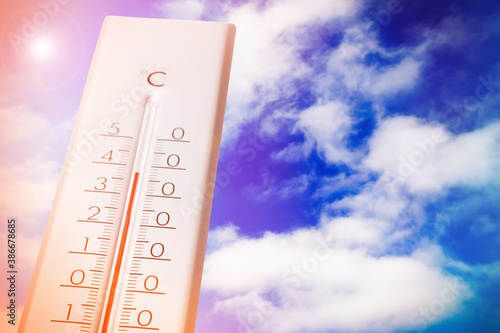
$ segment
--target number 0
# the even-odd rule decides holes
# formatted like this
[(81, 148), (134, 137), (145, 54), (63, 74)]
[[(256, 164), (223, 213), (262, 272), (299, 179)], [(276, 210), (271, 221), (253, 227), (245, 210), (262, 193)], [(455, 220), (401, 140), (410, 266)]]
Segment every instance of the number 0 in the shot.
[[(169, 182), (165, 183), (164, 183), (162, 187), (162, 193), (166, 196), (171, 196), (175, 191), (175, 185), (173, 183)], [(167, 188), (166, 190), (167, 185), (170, 186), (170, 191), (171, 192), (167, 193)]]
[[(161, 226), (164, 226), (168, 224), (170, 219), (170, 215), (166, 212), (161, 212), (157, 215), (156, 219), (156, 223)], [(163, 213), (165, 216), (165, 218), (164, 223), (161, 223), (161, 218), (160, 218)]]
[[(80, 269), (73, 271), (72, 275), (71, 273), (70, 282), (74, 285), (79, 285), (83, 282), (85, 278), (85, 274), (83, 270), (78, 270)], [(76, 272), (81, 272), (81, 280), (78, 282), (76, 282), (74, 281), (75, 277), (75, 273), (78, 273)]]
[[(164, 253), (164, 245), (161, 243), (156, 243), (151, 246), (150, 253), (152, 257), (161, 257)], [(156, 254), (155, 256), (154, 251), (155, 247), (157, 248), (159, 247), (161, 249), (159, 254)]]
[(178, 166), (180, 162), (180, 158), (179, 155), (175, 154), (172, 154), (168, 156), (167, 161), (167, 165), (170, 167), (176, 167)]
[[(155, 290), (158, 286), (159, 281), (157, 276), (151, 275), (147, 277), (146, 278), (144, 282), (144, 287), (147, 291), (151, 291)], [(148, 281), (150, 280), (154, 280), (153, 285), (151, 288), (148, 288)], [(150, 284), (149, 284), (150, 286), (152, 285)]]
[[(147, 326), (151, 323), (152, 319), (152, 313), (148, 310), (143, 310), (138, 314), (137, 321), (140, 326)], [(141, 315), (144, 313), (150, 314), (149, 315), (149, 319), (146, 323), (142, 323), (144, 322), (140, 320), (142, 319), (140, 318), (145, 317)], [(146, 316), (148, 315), (144, 315)]]
[(185, 133), (183, 128), (177, 127), (178, 128), (174, 128), (172, 132), (172, 138), (176, 140), (181, 140), (184, 136)]

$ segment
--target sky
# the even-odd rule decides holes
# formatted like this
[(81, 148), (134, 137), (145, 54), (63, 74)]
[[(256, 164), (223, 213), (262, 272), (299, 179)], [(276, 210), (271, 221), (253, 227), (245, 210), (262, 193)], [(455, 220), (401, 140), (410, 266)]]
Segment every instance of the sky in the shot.
[[(500, 92), (500, 6), (497, 1), (406, 0), (394, 1), (333, 0), (187, 1), (48, 0), (36, 2), (23, 0), (0, 5), (1, 60), (0, 95), (0, 211), (3, 220), (14, 217), (18, 220), (19, 266), (19, 303), (24, 302), (102, 21), (106, 15), (114, 15), (230, 22), (236, 24), (237, 32), (200, 301), (196, 332), (330, 333), (345, 332), (495, 332), (500, 330)], [(6, 227), (0, 229), (1, 251), (5, 253)], [(16, 332), (1, 319), (2, 332)], [(1, 291), (2, 314), (8, 297)], [(2, 259), (0, 269), (7, 271)]]

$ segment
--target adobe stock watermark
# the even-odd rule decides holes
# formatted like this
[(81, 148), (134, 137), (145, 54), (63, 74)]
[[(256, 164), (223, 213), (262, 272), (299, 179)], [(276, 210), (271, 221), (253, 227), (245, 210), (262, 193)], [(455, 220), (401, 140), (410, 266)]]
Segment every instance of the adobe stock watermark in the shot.
[(366, 44), (372, 40), (369, 36), (372, 32), (376, 32), (377, 25), (383, 28), (385, 28), (390, 25), (394, 16), (403, 12), (406, 7), (405, 2), (411, 2), (412, 0), (401, 1), (397, 0), (390, 0), (386, 2), (385, 7), (371, 12), (370, 15), (372, 19), (362, 29), (358, 26), (353, 27), (352, 29), (354, 37), (352, 41), (352, 48), (340, 48), (341, 52), (348, 58), (354, 56), (367, 45)]
[(500, 81), (495, 81), (492, 73), (485, 76), (481, 75), (477, 77), (478, 82), (479, 82), (474, 90), (474, 93), (464, 98), (460, 106), (460, 110), (455, 109), (448, 111), (444, 114), (445, 120), (449, 124), (450, 128), (457, 128), (468, 118), (475, 112), (480, 109), (481, 103), (489, 99), (500, 91)]
[[(449, 135), (442, 129), (434, 129), (431, 134), (430, 137), (414, 141), (415, 148), (406, 156), (398, 155), (398, 162), (397, 173), (400, 177), (407, 178), (413, 175), (435, 152), (438, 146), (449, 140)], [(500, 81), (494, 81), (492, 73), (486, 76), (481, 75), (476, 79), (480, 82), (476, 87), (473, 94), (464, 98), (461, 104), (463, 108), (464, 112), (454, 114), (453, 118), (447, 120), (449, 128), (455, 128), (459, 125), (473, 113), (480, 108), (480, 104), (492, 96), (500, 90)]]
[(410, 315), (409, 321), (412, 326), (421, 330), (425, 329), (427, 327), (445, 314), (449, 306), (454, 304), (461, 299), (463, 299), (469, 291), (468, 285), (456, 279), (451, 280), (447, 278), (445, 281), (445, 286), (441, 291), (440, 295), (432, 300), (426, 305), (421, 307)]
[[(69, 147), (64, 164), (65, 167), (64, 171), (70, 173), (82, 163), (85, 157), (89, 156), (93, 152), (95, 148), (101, 145), (104, 140), (103, 135), (108, 134), (113, 125), (115, 125), (130, 118), (134, 110), (137, 110), (140, 105), (151, 90), (150, 74), (158, 71), (149, 67), (140, 71), (144, 76), (140, 83), (136, 84), (128, 92), (123, 93), (112, 102), (110, 106), (111, 115), (116, 115), (116, 117), (102, 117), (99, 122), (97, 127), (91, 130), (83, 129), (81, 136), (73, 146)], [(116, 133), (116, 127), (112, 130)]]
[(39, 9), (30, 15), (26, 14), (21, 19), (21, 27), (19, 31), (11, 32), (7, 33), (7, 37), (11, 46), (16, 53), (20, 53), (22, 47), (28, 44), (30, 40), (35, 39), (39, 34), (41, 30), (47, 27), (51, 19), (58, 15), (62, 11), (62, 6), (67, 4), (73, 0), (40, 0), (38, 3)]
[(391, 23), (393, 16), (402, 13), (405, 8), (405, 2), (412, 2), (412, 0), (398, 1), (400, 0), (388, 0), (386, 4), (385, 8), (380, 9), (377, 11), (371, 11), (371, 15), (379, 25), (383, 27), (387, 27)]
[(272, 303), (259, 298), (259, 299), (253, 301), (251, 308), (246, 310), (244, 315), (240, 315), (238, 320), (240, 324), (238, 325), (237, 329), (237, 333), (251, 333), (255, 332), (264, 325), (266, 319), (273, 315), (273, 308)]
[(82, 28), (79, 23), (67, 8), (73, 0), (40, 0), (30, 2), (29, 5), (19, 7), (19, 11), (5, 20), (3, 29), (0, 36), (5, 46), (0, 55), (0, 66), (2, 66), (12, 82), (24, 88), (37, 91), (53, 91), (65, 86), (70, 83), (79, 75), (84, 64), (86, 49), (86, 42)]
[[(316, 238), (316, 245), (311, 255), (305, 257), (298, 263), (293, 265), (282, 274), (282, 279), (283, 285), (292, 288), (299, 288), (310, 278), (317, 272), (322, 263), (326, 262), (333, 254), (333, 250), (328, 244), (327, 239), (322, 236)], [(250, 308), (246, 310), (244, 315), (240, 315), (238, 319), (239, 323), (237, 333), (248, 333), (257, 332), (265, 325), (265, 321), (273, 315), (273, 307), (271, 302), (260, 299), (253, 301)]]
[(333, 254), (333, 250), (329, 246), (326, 238), (318, 237), (316, 240), (317, 244), (312, 255), (306, 257), (302, 260), (300, 264), (291, 266), (290, 268), (283, 273), (282, 278), (283, 282), (287, 285), (295, 288), (299, 287), (315, 273), (323, 262), (327, 261)]
[(429, 137), (422, 140), (414, 140), (413, 144), (417, 147), (411, 151), (407, 156), (399, 155), (398, 157), (399, 163), (397, 169), (398, 175), (404, 178), (411, 177), (418, 168), (422, 167), (426, 160), (434, 154), (437, 146), (449, 140), (449, 136), (443, 129), (439, 128), (438, 129), (434, 129)]

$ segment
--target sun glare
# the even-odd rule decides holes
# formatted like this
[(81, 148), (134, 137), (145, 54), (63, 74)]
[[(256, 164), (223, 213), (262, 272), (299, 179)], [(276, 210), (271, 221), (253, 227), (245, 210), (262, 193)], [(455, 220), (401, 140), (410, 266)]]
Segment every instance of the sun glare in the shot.
[(37, 58), (44, 59), (48, 58), (53, 52), (53, 45), (51, 41), (49, 39), (40, 37), (35, 40), (34, 40), (32, 45), (32, 49), (33, 55), (37, 57)]

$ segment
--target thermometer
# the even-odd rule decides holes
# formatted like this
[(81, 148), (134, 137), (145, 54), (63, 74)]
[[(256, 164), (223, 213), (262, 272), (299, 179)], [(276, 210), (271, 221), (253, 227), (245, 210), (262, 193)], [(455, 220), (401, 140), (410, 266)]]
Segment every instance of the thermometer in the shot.
[(215, 178), (235, 33), (234, 25), (222, 23), (118, 17), (107, 17), (102, 28), (39, 255), (19, 329), (20, 333), (91, 332), (194, 332), (196, 315)]

